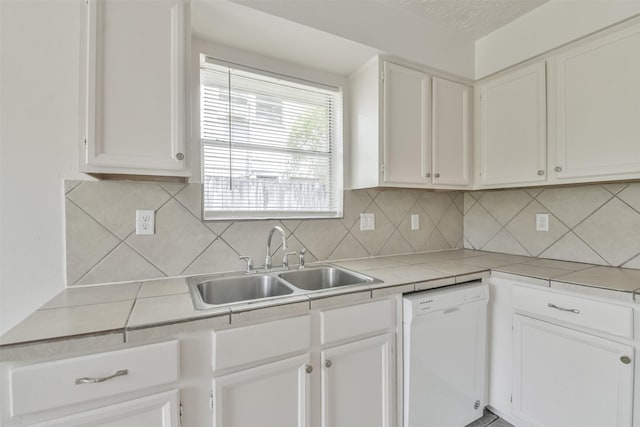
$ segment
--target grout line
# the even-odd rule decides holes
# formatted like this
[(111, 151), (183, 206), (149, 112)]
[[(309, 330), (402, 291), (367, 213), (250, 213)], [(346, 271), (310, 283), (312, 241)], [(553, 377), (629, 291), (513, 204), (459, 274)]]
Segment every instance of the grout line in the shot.
[(101, 263), (119, 247), (125, 242), (121, 241), (119, 243), (115, 245), (115, 247), (110, 250), (93, 265), (84, 273), (72, 284), (67, 286), (74, 286), (79, 285), (80, 281), (85, 278), (88, 274), (95, 270)]
[(184, 275), (186, 270), (194, 264), (219, 238), (220, 237), (217, 237), (209, 244), (199, 253), (195, 256), (181, 272), (180, 275)]
[(121, 242), (128, 247), (133, 251), (143, 258), (146, 261), (164, 275), (164, 277), (169, 277), (169, 275), (162, 269), (155, 264), (141, 252), (131, 245), (125, 241)]

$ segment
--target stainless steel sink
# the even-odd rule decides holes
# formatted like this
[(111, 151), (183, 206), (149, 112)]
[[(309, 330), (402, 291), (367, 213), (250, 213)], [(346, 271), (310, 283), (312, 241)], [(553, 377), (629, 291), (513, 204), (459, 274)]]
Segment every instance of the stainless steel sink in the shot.
[(245, 276), (222, 278), (209, 278), (201, 276), (189, 278), (188, 283), (189, 287), (196, 309), (204, 309), (223, 304), (238, 302), (242, 302), (286, 295), (294, 293), (294, 289), (289, 286), (276, 276), (272, 275), (249, 275)]
[(357, 273), (348, 271), (334, 267), (324, 266), (322, 267), (314, 267), (307, 269), (280, 273), (278, 276), (295, 287), (303, 290), (312, 291), (343, 286), (381, 282), (374, 278)]

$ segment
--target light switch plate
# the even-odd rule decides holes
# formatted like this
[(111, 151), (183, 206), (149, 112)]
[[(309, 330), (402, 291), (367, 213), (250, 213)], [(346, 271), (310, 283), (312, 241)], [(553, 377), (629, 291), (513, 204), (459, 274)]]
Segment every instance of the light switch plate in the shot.
[(411, 230), (419, 230), (420, 227), (419, 222), (419, 214), (412, 214), (411, 217)]
[(375, 214), (373, 213), (361, 213), (360, 216), (360, 230), (363, 231), (368, 231), (375, 230)]
[(536, 216), (536, 231), (548, 232), (549, 230), (549, 214), (547, 213), (537, 213)]

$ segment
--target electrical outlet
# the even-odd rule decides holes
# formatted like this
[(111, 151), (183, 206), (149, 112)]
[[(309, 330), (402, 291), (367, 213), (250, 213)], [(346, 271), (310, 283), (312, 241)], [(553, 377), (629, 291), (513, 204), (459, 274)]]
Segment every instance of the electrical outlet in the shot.
[(549, 217), (548, 213), (539, 213), (537, 214), (536, 215), (536, 231), (548, 232), (549, 230)]
[(375, 214), (373, 213), (361, 213), (360, 216), (360, 230), (363, 231), (368, 231), (375, 230)]
[(155, 210), (136, 210), (136, 235), (151, 235), (155, 234)]
[(420, 227), (419, 222), (419, 214), (412, 214), (411, 217), (411, 230), (419, 230)]

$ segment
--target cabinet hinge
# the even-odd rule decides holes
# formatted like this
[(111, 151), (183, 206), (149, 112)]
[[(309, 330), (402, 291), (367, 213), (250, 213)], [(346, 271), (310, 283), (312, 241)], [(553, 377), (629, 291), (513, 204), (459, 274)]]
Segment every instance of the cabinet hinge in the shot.
[(381, 74), (381, 79), (383, 83), (385, 79), (385, 74), (383, 71)]
[(87, 138), (84, 138), (83, 144), (84, 146), (85, 151), (87, 148)]
[(179, 407), (179, 418), (181, 424), (183, 420), (183, 404), (184, 403), (180, 402)]
[(209, 398), (210, 396), (210, 411), (213, 412), (214, 412), (214, 396), (213, 391), (210, 391)]
[(381, 164), (381, 173), (384, 173), (385, 169), (385, 165), (383, 164)]
[(512, 395), (510, 395), (510, 402), (512, 402)]

